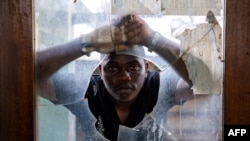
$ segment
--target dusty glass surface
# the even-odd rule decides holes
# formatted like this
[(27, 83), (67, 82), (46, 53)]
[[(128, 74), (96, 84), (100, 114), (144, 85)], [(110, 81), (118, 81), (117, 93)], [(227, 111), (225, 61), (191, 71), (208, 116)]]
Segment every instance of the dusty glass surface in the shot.
[[(120, 126), (119, 137), (119, 141), (137, 140), (158, 141), (167, 139), (173, 141), (177, 141), (181, 140), (186, 141), (218, 141), (222, 140), (222, 119), (223, 111), (222, 107), (223, 95), (222, 83), (223, 79), (223, 61), (224, 57), (223, 40), (223, 1), (219, 0), (210, 1), (205, 1), (195, 0), (187, 2), (187, 5), (183, 2), (173, 4), (173, 1), (169, 1), (139, 0), (135, 1), (113, 0), (79, 0), (75, 1), (71, 0), (35, 0), (36, 32), (36, 48), (47, 48), (54, 44), (64, 42), (87, 33), (100, 26), (110, 23), (117, 14), (121, 14), (136, 10), (145, 21), (149, 24), (151, 28), (181, 45), (181, 52), (180, 56), (184, 59), (187, 66), (190, 77), (194, 84), (195, 97), (191, 100), (188, 100), (176, 105), (171, 105), (169, 100), (170, 98), (163, 94), (171, 89), (173, 81), (177, 81), (179, 78), (172, 70), (169, 64), (174, 62), (166, 62), (154, 52), (150, 52), (145, 49), (147, 57), (156, 65), (158, 69), (164, 70), (163, 77), (161, 84), (168, 84), (169, 87), (160, 87), (159, 95), (157, 103), (152, 113), (148, 114), (140, 124), (133, 128), (129, 128), (124, 126)], [(94, 124), (96, 120), (88, 108), (86, 101), (84, 108), (80, 110), (84, 113), (81, 125), (77, 118), (64, 106), (71, 103), (65, 103), (61, 105), (55, 104), (47, 99), (37, 95), (37, 141), (46, 141), (50, 140), (57, 141), (106, 140), (95, 128)], [(79, 99), (83, 99), (89, 79), (93, 73), (97, 73), (96, 68), (100, 60), (100, 56), (98, 52), (93, 52), (88, 56), (83, 56), (73, 61), (62, 68), (58, 73), (53, 76), (57, 81), (68, 81), (67, 86), (74, 91), (79, 91), (84, 95), (78, 96), (71, 95), (73, 101)], [(215, 20), (212, 20), (206, 15), (210, 9), (215, 10)], [(62, 76), (70, 74), (75, 76), (67, 80)], [(194, 4), (198, 11), (190, 10)], [(199, 4), (207, 8), (202, 12), (202, 7), (199, 8)], [(116, 12), (120, 8), (123, 13)], [(214, 24), (216, 20), (219, 24)]]

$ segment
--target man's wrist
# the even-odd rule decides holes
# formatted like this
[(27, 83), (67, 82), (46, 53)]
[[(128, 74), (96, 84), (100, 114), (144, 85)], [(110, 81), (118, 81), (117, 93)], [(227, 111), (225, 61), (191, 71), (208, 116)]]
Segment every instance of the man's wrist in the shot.
[(88, 55), (93, 51), (94, 51), (94, 49), (91, 44), (91, 37), (90, 37), (87, 35), (82, 34), (80, 37), (81, 47), (81, 51)]
[(149, 39), (148, 46), (148, 47), (150, 51), (156, 50), (155, 49), (158, 45), (159, 40), (161, 36), (162, 35), (158, 32), (154, 32), (152, 37), (150, 41)]
[(161, 35), (159, 32), (155, 32), (152, 39), (151, 43), (153, 47), (157, 46), (157, 44)]

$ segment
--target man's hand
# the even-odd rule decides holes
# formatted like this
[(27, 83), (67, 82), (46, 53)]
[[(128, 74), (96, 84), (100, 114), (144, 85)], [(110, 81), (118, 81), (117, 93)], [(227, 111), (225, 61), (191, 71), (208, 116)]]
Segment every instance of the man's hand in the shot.
[[(90, 47), (91, 51), (96, 51), (102, 53), (109, 53), (114, 51), (125, 50), (128, 48), (127, 43), (128, 39), (135, 39), (137, 35), (139, 35), (141, 31), (141, 23), (140, 23), (136, 21), (129, 21), (131, 22), (127, 29), (126, 26), (129, 23), (125, 23), (125, 16), (124, 18), (120, 18), (121, 21), (118, 22), (122, 24), (120, 24), (103, 26), (96, 29), (90, 33), (85, 36), (84, 37), (83, 42), (88, 43), (88, 44), (91, 48)], [(132, 41), (131, 44), (134, 44)]]
[(117, 27), (111, 25), (111, 26), (106, 25), (108, 26), (103, 26), (96, 29), (90, 33), (84, 36), (83, 37), (83, 42), (88, 44), (89, 47), (85, 47), (91, 51), (96, 51), (102, 53), (107, 53), (111, 52), (115, 50), (123, 50), (127, 48), (123, 43), (127, 40), (121, 37), (124, 36), (121, 30)]
[[(130, 18), (126, 18), (124, 19), (125, 33), (127, 38), (127, 42), (126, 43), (130, 45), (133, 44), (137, 44), (147, 46), (150, 44), (152, 39), (155, 32), (155, 31), (151, 29), (147, 23), (141, 18), (137, 15), (130, 15), (129, 14)], [(140, 32), (133, 32), (137, 30), (138, 30), (139, 28)]]

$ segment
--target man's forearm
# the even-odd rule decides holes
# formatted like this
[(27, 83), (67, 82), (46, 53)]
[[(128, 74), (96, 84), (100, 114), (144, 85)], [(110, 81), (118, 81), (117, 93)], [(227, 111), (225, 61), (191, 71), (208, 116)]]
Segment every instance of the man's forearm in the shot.
[[(179, 57), (180, 52), (180, 48), (179, 44), (169, 39), (162, 36), (158, 33), (157, 32), (152, 36), (152, 40), (148, 43), (149, 49), (154, 51), (159, 55), (165, 59), (177, 72), (191, 87), (192, 83), (189, 79), (188, 72), (185, 64), (182, 59), (182, 58)], [(159, 37), (156, 37), (157, 36)]]
[(74, 39), (64, 43), (53, 45), (44, 49), (40, 49), (36, 51), (36, 68), (37, 74), (39, 78), (49, 77), (50, 76), (55, 72), (68, 63), (81, 56), (85, 53), (81, 51), (82, 47), (82, 42), (81, 37), (78, 38)]

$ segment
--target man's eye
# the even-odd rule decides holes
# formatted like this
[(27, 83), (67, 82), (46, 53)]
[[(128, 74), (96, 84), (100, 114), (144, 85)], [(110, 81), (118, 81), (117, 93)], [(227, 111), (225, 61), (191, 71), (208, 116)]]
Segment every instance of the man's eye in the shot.
[(135, 64), (130, 66), (130, 71), (137, 71), (141, 70), (141, 67), (139, 65)]
[(118, 69), (118, 67), (114, 66), (109, 66), (108, 65), (107, 70), (111, 72), (116, 72)]

